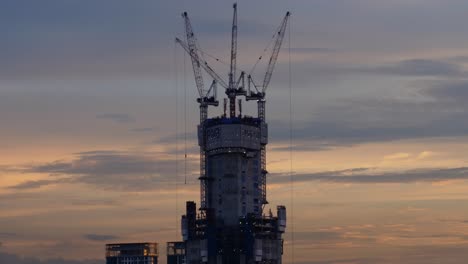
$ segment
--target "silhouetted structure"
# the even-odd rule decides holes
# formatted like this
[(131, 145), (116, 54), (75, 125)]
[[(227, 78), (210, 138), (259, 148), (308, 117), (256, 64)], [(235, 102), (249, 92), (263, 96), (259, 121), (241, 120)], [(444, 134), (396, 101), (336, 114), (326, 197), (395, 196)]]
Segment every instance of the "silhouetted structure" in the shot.
[[(182, 232), (185, 249), (186, 264), (204, 263), (213, 264), (250, 264), (257, 263), (278, 264), (282, 263), (283, 243), (282, 235), (285, 231), (286, 223), (286, 208), (278, 205), (276, 217), (271, 211), (266, 215), (262, 212), (267, 202), (266, 195), (266, 146), (268, 142), (268, 127), (265, 118), (265, 93), (274, 69), (285, 33), (290, 13), (286, 14), (280, 26), (275, 33), (272, 51), (262, 84), (257, 85), (249, 74), (242, 72), (236, 76), (237, 36), (237, 7), (235, 3), (232, 28), (231, 57), (229, 80), (225, 81), (212, 69), (204, 59), (205, 52), (200, 50), (190, 21), (186, 12), (182, 14), (185, 23), (186, 41), (175, 39), (191, 57), (196, 85), (200, 96), (197, 100), (200, 105), (200, 123), (198, 127), (198, 143), (200, 147), (200, 207), (198, 213), (195, 201), (188, 201), (186, 205), (186, 214), (182, 216)], [(224, 114), (218, 117), (208, 118), (208, 106), (218, 106), (217, 93), (217, 85), (224, 87), (227, 97), (224, 101)], [(257, 101), (258, 117), (250, 117), (242, 114), (242, 99), (237, 100), (237, 96), (244, 96), (246, 101)], [(202, 69), (214, 79), (209, 89), (204, 88)]]
[(159, 255), (157, 243), (128, 243), (110, 244), (106, 244), (106, 264), (158, 264), (158, 255)]
[(166, 251), (167, 259), (167, 264), (185, 264), (185, 243), (183, 242), (167, 242), (167, 253)]

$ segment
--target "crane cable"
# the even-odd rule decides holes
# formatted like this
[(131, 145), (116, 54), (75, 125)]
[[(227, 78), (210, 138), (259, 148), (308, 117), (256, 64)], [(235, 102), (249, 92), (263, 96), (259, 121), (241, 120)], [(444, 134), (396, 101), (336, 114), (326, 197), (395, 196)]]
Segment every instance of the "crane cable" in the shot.
[[(272, 44), (277, 36), (281, 26), (279, 26), (274, 32), (270, 40), (266, 46), (263, 50), (261, 55), (260, 55), (255, 63), (252, 67), (249, 72), (249, 76), (250, 75), (255, 71), (256, 67), (261, 60), (262, 60), (266, 53), (270, 48)], [(209, 57), (215, 61), (220, 63), (226, 66), (230, 66), (230, 64), (224, 60), (220, 58), (205, 51), (199, 47), (197, 47), (198, 50), (202, 56), (205, 55)]]
[(186, 66), (186, 52), (184, 52), (184, 184), (187, 184), (187, 85)]
[(202, 54), (207, 56), (213, 59), (217, 62), (218, 62), (227, 66), (230, 66), (230, 64), (224, 60), (217, 57), (208, 53), (203, 50), (199, 48), (198, 47), (198, 51)]
[(253, 75), (252, 74), (256, 68), (257, 64), (262, 60), (265, 55), (265, 54), (268, 50), (274, 41), (280, 30), (281, 26), (279, 26), (275, 31), (266, 47), (264, 49), (262, 53), (257, 60), (249, 72), (249, 75)]
[[(178, 127), (178, 76), (177, 57), (178, 59), (177, 52), (177, 44), (178, 43), (174, 42), (174, 67), (175, 89), (175, 133), (176, 137), (175, 158), (175, 197), (176, 203), (175, 207), (176, 223), (176, 227), (178, 226), (178, 178), (179, 156)], [(175, 228), (176, 232), (175, 230), (176, 239), (178, 239), (179, 235), (179, 229), (180, 228)]]
[(290, 19), (288, 33), (288, 66), (289, 74), (288, 78), (289, 92), (289, 154), (290, 166), (289, 170), (290, 178), (290, 183), (291, 215), (291, 263), (294, 264), (295, 259), (295, 255), (294, 240), (295, 239), (294, 232), (295, 232), (294, 227), (294, 187), (293, 164), (293, 117), (292, 94), (292, 78), (291, 55), (291, 29), (292, 19)]

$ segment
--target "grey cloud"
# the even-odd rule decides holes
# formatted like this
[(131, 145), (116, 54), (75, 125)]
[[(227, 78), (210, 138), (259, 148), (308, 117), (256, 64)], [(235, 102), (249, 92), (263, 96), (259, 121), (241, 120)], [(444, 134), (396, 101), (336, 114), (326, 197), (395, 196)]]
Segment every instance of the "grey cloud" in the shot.
[(30, 189), (34, 189), (39, 188), (43, 186), (46, 186), (51, 184), (55, 184), (59, 182), (59, 180), (35, 180), (37, 181), (31, 180), (33, 181), (26, 181), (16, 185), (10, 187), (8, 188), (20, 190)]
[[(361, 232), (364, 230), (355, 230), (349, 229), (349, 231), (352, 231), (352, 235), (348, 234), (348, 228), (336, 231), (311, 231), (295, 232), (293, 237), (298, 248), (305, 248), (309, 250), (336, 250), (341, 247), (341, 244), (351, 244), (357, 247), (369, 246), (371, 244), (376, 244), (376, 232)], [(346, 258), (335, 258), (335, 256), (331, 256), (331, 258), (326, 258), (319, 261), (311, 261), (305, 263), (376, 263), (374, 258), (371, 262), (371, 259), (367, 257), (352, 259)], [(314, 258), (318, 260), (322, 258)]]
[[(0, 10), (0, 32), (6, 32), (5, 41), (0, 43), (1, 73), (2, 77), (15, 79), (35, 76), (58, 76), (62, 78), (68, 75), (92, 75), (109, 73), (118, 74), (124, 72), (130, 72), (137, 73), (132, 68), (141, 70), (149, 66), (155, 67), (156, 63), (148, 64), (142, 55), (155, 50), (155, 42), (162, 46), (158, 34), (154, 34), (154, 25), (161, 24), (163, 17), (168, 18), (168, 14), (161, 12), (157, 15), (152, 12), (160, 10), (157, 3), (150, 1), (142, 1), (137, 5), (122, 1), (74, 1), (67, 3), (59, 1), (47, 0), (39, 2), (27, 2), (27, 9), (23, 3), (11, 3)], [(165, 23), (165, 27), (159, 29), (164, 31), (170, 23)]]
[(42, 260), (32, 257), (24, 258), (17, 255), (4, 252), (0, 252), (0, 263), (9, 264), (103, 264), (106, 262), (103, 260), (97, 260), (99, 259), (91, 260), (76, 260), (56, 259), (52, 259)]
[[(461, 167), (459, 168), (437, 169), (422, 169), (399, 172), (393, 172), (373, 173), (372, 171), (361, 168), (354, 170), (329, 171), (304, 174), (297, 174), (293, 175), (294, 181), (299, 182), (320, 181), (334, 183), (346, 183), (367, 184), (390, 183), (405, 183), (428, 182), (439, 182), (453, 180), (468, 180), (468, 167)], [(285, 183), (290, 181), (290, 177), (284, 175), (272, 174), (271, 178), (271, 182), (280, 183)]]
[[(26, 166), (20, 170), (25, 172), (40, 173), (47, 173), (55, 176), (66, 177), (65, 180), (61, 178), (38, 183), (30, 182), (11, 187), (19, 189), (34, 188), (48, 184), (54, 184), (64, 182), (62, 181), (90, 184), (101, 188), (110, 189), (126, 190), (130, 191), (135, 190), (146, 190), (160, 188), (165, 184), (173, 182), (172, 175), (175, 175), (175, 160), (171, 157), (164, 154), (152, 152), (143, 152), (137, 153), (131, 152), (109, 151), (91, 151), (76, 154), (76, 158), (70, 161), (57, 161), (43, 164)], [(188, 171), (194, 170), (196, 166), (195, 160), (187, 159)]]
[(466, 73), (463, 69), (463, 67), (457, 63), (443, 60), (436, 60), (420, 58), (403, 60), (394, 63), (390, 63), (369, 65), (337, 65), (333, 64), (323, 65), (318, 65), (314, 66), (319, 73), (340, 74), (360, 74), (383, 75), (411, 76), (434, 77), (448, 77), (461, 76)]
[(336, 241), (342, 239), (342, 235), (340, 232), (326, 231), (305, 231), (303, 232), (295, 232), (294, 237), (298, 240), (304, 240), (313, 243), (323, 242), (328, 241), (328, 242), (332, 241)]
[(167, 154), (176, 155), (186, 155), (184, 154), (191, 155), (196, 155), (200, 153), (200, 149), (198, 145), (194, 142), (187, 143), (190, 145), (186, 148), (184, 147), (184, 143), (180, 141), (178, 149), (177, 147), (169, 147), (165, 149), (165, 151)]
[(413, 246), (406, 248), (404, 252), (402, 252), (404, 255), (404, 259), (410, 260), (412, 261), (407, 263), (426, 264), (434, 264), (445, 263), (456, 264), (464, 262), (468, 256), (465, 245), (455, 245), (426, 245), (428, 246), (421, 245)]
[(177, 133), (179, 134), (174, 133), (170, 135), (160, 137), (160, 138), (154, 140), (152, 143), (157, 144), (173, 144), (177, 142), (183, 142), (185, 139), (186, 138), (189, 140), (197, 139), (197, 133), (194, 131), (189, 131), (186, 133)]
[[(338, 51), (335, 49), (320, 47), (310, 47), (308, 48), (290, 48), (291, 52), (303, 54), (306, 53), (330, 53)], [(283, 48), (284, 52), (288, 52), (288, 48)]]
[[(164, 152), (171, 155), (175, 155), (177, 154), (182, 155), (186, 154), (191, 155), (195, 155), (199, 153), (200, 149), (198, 145), (196, 132), (191, 131), (186, 134), (182, 133), (176, 134), (175, 133), (171, 135), (161, 137), (152, 141), (151, 143), (157, 145), (161, 145), (165, 148)], [(187, 146), (185, 146), (185, 139), (187, 139)]]
[(18, 190), (27, 190), (41, 188), (39, 187), (53, 185), (58, 184), (64, 182), (61, 180), (41, 180), (39, 181), (28, 181), (15, 185), (9, 187), (7, 188)]
[(89, 240), (96, 241), (105, 241), (118, 239), (119, 237), (112, 235), (94, 234), (88, 234), (84, 235), (84, 237)]
[[(459, 63), (445, 59), (438, 60), (423, 58), (408, 59), (394, 62), (390, 62), (366, 64), (358, 61), (354, 63), (346, 62), (340, 62), (338, 54), (330, 54), (335, 60), (328, 61), (325, 59), (310, 58), (302, 61), (292, 63), (293, 73), (294, 88), (307, 89), (319, 85), (325, 81), (332, 82), (342, 77), (347, 78), (352, 75), (357, 76), (370, 77), (393, 76), (397, 77), (444, 78), (459, 78), (467, 75), (467, 73)], [(284, 85), (288, 85), (288, 66), (281, 66), (281, 60), (275, 72), (275, 82)], [(320, 48), (316, 51), (305, 48), (304, 49), (298, 48), (296, 53), (302, 54), (318, 52), (323, 53), (331, 53), (336, 52), (332, 49), (328, 51)], [(344, 51), (342, 56), (350, 55)]]
[(320, 230), (310, 231), (294, 232), (294, 238), (297, 244), (302, 246), (306, 246), (310, 248), (318, 248), (322, 249), (327, 248), (336, 248), (337, 244), (344, 243), (363, 244), (372, 243), (376, 243), (377, 232), (374, 230), (357, 229), (350, 227), (344, 227), (339, 230), (328, 231), (330, 230)]
[[(351, 226), (342, 226), (336, 231), (314, 231), (296, 232), (294, 235), (298, 247), (313, 250), (323, 250), (325, 249), (336, 250), (342, 247), (340, 243), (351, 244), (356, 247), (377, 248), (383, 247), (391, 252), (391, 255), (385, 253), (376, 258), (372, 255), (366, 254), (362, 256), (358, 255), (354, 258), (338, 258), (334, 257), (318, 260), (298, 263), (324, 263), (328, 264), (335, 263), (384, 263), (388, 264), (395, 263), (448, 263), (440, 260), (445, 259), (450, 263), (461, 263), (467, 253), (462, 251), (463, 246), (455, 245), (443, 245), (431, 246), (417, 245), (401, 247), (378, 242), (378, 237), (390, 235), (392, 237), (404, 239), (430, 239), (437, 244), (439, 238), (442, 242), (445, 238), (465, 239), (466, 236), (454, 233), (423, 234), (416, 232), (414, 233), (402, 230), (387, 229), (383, 226), (378, 225), (369, 227)], [(398, 251), (398, 257), (394, 258), (393, 252)], [(437, 248), (435, 255), (430, 248)]]
[(133, 132), (139, 132), (143, 133), (147, 132), (151, 132), (155, 131), (155, 128), (153, 127), (143, 127), (141, 128), (135, 128), (130, 130)]
[(74, 153), (72, 153), (76, 156), (85, 156), (102, 155), (116, 155), (120, 153), (125, 153), (127, 152), (123, 152), (112, 150), (92, 150), (90, 151), (85, 151)]
[[(467, 108), (464, 93), (457, 91), (465, 89), (463, 84), (457, 84), (452, 87), (448, 83), (443, 83), (446, 88), (442, 87), (430, 88), (436, 84), (425, 84), (425, 88), (417, 87), (418, 92), (426, 96), (437, 96), (433, 101), (387, 99), (374, 99), (366, 98), (331, 101), (325, 106), (316, 107), (313, 111), (313, 117), (297, 123), (293, 123), (293, 150), (302, 151), (317, 151), (349, 146), (362, 143), (391, 141), (409, 139), (468, 136), (468, 122), (465, 122)], [(271, 142), (289, 142), (289, 121), (275, 119), (269, 121)], [(277, 150), (287, 150), (282, 147)]]
[(460, 65), (443, 61), (424, 59), (412, 59), (401, 61), (393, 65), (385, 66), (379, 66), (373, 69), (369, 69), (371, 73), (388, 74), (400, 75), (409, 76), (458, 76), (464, 74), (463, 68)]
[(127, 114), (119, 113), (104, 113), (106, 114), (102, 114), (96, 115), (96, 118), (101, 119), (106, 119), (119, 123), (130, 123), (135, 122), (135, 119)]
[[(378, 142), (393, 141), (407, 139), (415, 139), (441, 137), (460, 136), (468, 135), (468, 124), (455, 122), (465, 115), (461, 113), (449, 118), (426, 123), (403, 126), (382, 125), (378, 126), (353, 126), (353, 124), (311, 121), (303, 127), (295, 129), (293, 138), (294, 142), (302, 144), (293, 146), (293, 151), (317, 151), (328, 150), (341, 147), (346, 147), (358, 144), (373, 142)], [(286, 131), (281, 128), (272, 133), (272, 142), (277, 141), (287, 141), (287, 136)], [(289, 147), (279, 147), (272, 150), (286, 151)]]
[(70, 204), (72, 205), (83, 206), (81, 205), (88, 206), (104, 205), (107, 206), (117, 206), (121, 205), (121, 203), (115, 200), (97, 199), (78, 199), (74, 200), (71, 200)]
[[(210, 16), (206, 16), (206, 9), (203, 5), (169, 1), (140, 1), (136, 4), (121, 0), (85, 1), (74, 1), (67, 3), (51, 0), (45, 0), (40, 3), (30, 2), (25, 9), (24, 4), (10, 3), (0, 9), (0, 32), (4, 32), (4, 40), (0, 45), (0, 75), (5, 79), (54, 78), (79, 78), (91, 76), (158, 76), (164, 78), (171, 74), (172, 67), (167, 66), (172, 57), (173, 38), (184, 29), (180, 13), (190, 5), (189, 13), (200, 14), (193, 16), (193, 23), (202, 43), (211, 44), (210, 49), (220, 45), (217, 37), (221, 34), (225, 36), (228, 44), (231, 20), (212, 11)], [(239, 17), (239, 23), (241, 34), (249, 37), (254, 36), (259, 32), (274, 32), (275, 26), (267, 25), (257, 20), (247, 20)], [(219, 8), (231, 13), (230, 4), (220, 4)], [(196, 9), (201, 9), (201, 14)]]
[(270, 150), (275, 151), (287, 151), (302, 152), (323, 151), (330, 150), (335, 148), (347, 146), (346, 145), (345, 143), (331, 142), (316, 142), (310, 141), (312, 142), (303, 142), (303, 144), (297, 145), (278, 147), (271, 147)]
[(349, 205), (350, 204), (345, 203), (331, 202), (314, 202), (309, 204), (310, 207), (314, 207), (319, 208), (319, 211), (322, 208), (341, 207), (345, 207)]
[[(327, 54), (327, 56), (317, 58), (304, 55), (302, 59), (292, 64), (293, 102), (304, 104), (306, 98), (310, 98), (309, 102), (314, 104), (309, 107), (314, 107), (325, 104), (330, 105), (331, 100), (347, 98), (355, 100), (360, 99), (366, 104), (365, 100), (371, 98), (377, 98), (381, 99), (400, 90), (399, 97), (418, 93), (424, 87), (412, 87), (417, 80), (423, 85), (433, 85), (429, 81), (449, 79), (454, 80), (464, 78), (468, 72), (458, 63), (452, 62), (446, 59), (436, 60), (421, 58), (391, 62), (374, 62), (366, 64), (365, 62), (351, 62), (345, 59), (353, 53), (342, 52), (338, 54)], [(289, 69), (287, 61), (280, 61), (275, 69), (274, 79), (267, 95), (269, 102), (276, 100), (272, 95), (276, 97), (286, 96), (287, 89), (283, 89), (289, 86)], [(261, 77), (262, 70), (257, 70), (253, 76), (256, 81)], [(390, 81), (396, 85), (389, 86)], [(345, 58), (341, 61), (340, 56)], [(421, 80), (426, 80), (425, 84)]]
[(25, 181), (16, 185), (14, 185), (7, 188), (11, 189), (14, 189), (19, 191), (22, 190), (36, 189), (45, 186), (64, 183), (71, 182), (71, 178), (56, 178), (52, 180), (37, 180)]
[(428, 83), (426, 82), (427, 87), (420, 90), (425, 95), (430, 96), (439, 101), (446, 102), (450, 104), (457, 103), (462, 106), (466, 106), (466, 103), (468, 99), (468, 80), (440, 80), (438, 81), (433, 81)]
[(451, 264), (460, 264), (464, 262), (468, 256), (464, 247), (460, 245), (433, 245), (428, 246), (385, 246), (384, 250), (378, 247), (368, 247), (369, 250), (377, 250), (379, 257), (369, 257), (368, 252), (366, 256), (351, 258), (340, 258), (336, 257), (326, 258), (322, 260), (306, 261), (295, 261), (295, 263), (302, 264), (377, 264), (375, 263), (384, 264), (404, 263), (413, 264), (438, 264), (442, 263)]
[(448, 61), (459, 63), (464, 63), (468, 62), (468, 56), (466, 55), (458, 55), (460, 56), (456, 56), (447, 58)]
[[(17, 234), (12, 232), (0, 232), (0, 237), (3, 238), (9, 238), (17, 236)], [(1, 242), (0, 245), (1, 247)]]
[[(338, 147), (344, 147), (367, 142), (378, 142), (411, 139), (464, 136), (468, 135), (468, 124), (465, 120), (468, 109), (466, 102), (468, 98), (468, 82), (463, 80), (435, 80), (433, 81), (419, 81), (414, 83), (414, 91), (425, 97), (430, 97), (432, 101), (402, 100), (393, 99), (381, 100), (362, 99), (333, 102), (327, 106), (318, 108), (314, 114), (315, 118), (294, 126), (293, 137), (297, 144), (292, 149), (296, 151), (316, 151), (332, 149)], [(288, 140), (287, 126), (283, 121), (271, 120), (272, 140)]]
[[(0, 45), (0, 66), (2, 77), (23, 78), (38, 75), (64, 76), (68, 74), (79, 75), (93, 74), (100, 76), (111, 73), (119, 76), (123, 73), (130, 74), (155, 74), (165, 75), (169, 73), (167, 65), (174, 35), (182, 31), (181, 12), (187, 10), (194, 14), (193, 19), (194, 27), (200, 35), (226, 35), (226, 45), (228, 41), (230, 25), (230, 5), (213, 1), (203, 4), (177, 1), (139, 1), (135, 3), (121, 0), (81, 1), (64, 2), (51, 0), (44, 0), (39, 3), (31, 1), (26, 9), (23, 4), (11, 1), (0, 9), (0, 32), (6, 32), (4, 40)], [(426, 42), (433, 44), (426, 38), (449, 41), (451, 37), (465, 36), (464, 14), (454, 15), (454, 10), (463, 10), (465, 6), (457, 8), (456, 4), (448, 4), (442, 8), (431, 4), (416, 7), (398, 4), (399, 8), (382, 9), (379, 4), (369, 3), (362, 5), (355, 1), (347, 3), (326, 3), (322, 1), (304, 2), (293, 4), (276, 1), (273, 6), (268, 0), (259, 2), (240, 5), (244, 16), (255, 20), (246, 20), (242, 15), (239, 19), (239, 32), (248, 36), (274, 31), (284, 10), (288, 8), (297, 9), (293, 12), (296, 22), (294, 30), (300, 33), (302, 43), (316, 40), (321, 46), (317, 48), (295, 48), (298, 52), (327, 52), (335, 49), (328, 46), (341, 46), (354, 48), (382, 46), (382, 54), (390, 48), (399, 49), (418, 47)], [(415, 61), (380, 69), (385, 72), (424, 75), (444, 69), (450, 72), (457, 69), (423, 61)], [(214, 46), (219, 46), (219, 41), (213, 41), (213, 37), (202, 40)], [(207, 4), (212, 12), (207, 13)], [(377, 13), (380, 19), (374, 19)], [(271, 16), (279, 13), (277, 18)], [(396, 13), (399, 19), (394, 20)]]
[(461, 234), (446, 233), (434, 234), (422, 234), (420, 235), (408, 233), (406, 233), (397, 235), (399, 238), (425, 238), (429, 239), (448, 238), (452, 238), (464, 240), (468, 240), (468, 236)]

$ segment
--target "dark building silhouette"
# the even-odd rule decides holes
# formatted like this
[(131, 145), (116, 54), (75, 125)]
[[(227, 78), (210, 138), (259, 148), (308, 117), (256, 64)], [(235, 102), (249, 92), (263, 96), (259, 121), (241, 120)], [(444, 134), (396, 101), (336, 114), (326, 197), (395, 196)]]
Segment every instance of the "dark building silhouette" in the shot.
[[(237, 5), (233, 4), (234, 11), (232, 28), (230, 72), (226, 81), (210, 67), (204, 59), (204, 53), (200, 49), (189, 18), (186, 12), (182, 14), (185, 24), (186, 40), (175, 39), (191, 57), (196, 86), (200, 97), (196, 99), (200, 106), (200, 123), (198, 127), (198, 143), (200, 147), (200, 205), (199, 209), (193, 200), (186, 203), (186, 212), (181, 221), (183, 241), (185, 246), (185, 260), (187, 264), (252, 264), (256, 263), (273, 264), (282, 264), (283, 236), (286, 226), (286, 206), (276, 206), (276, 217), (271, 211), (264, 213), (264, 206), (268, 204), (266, 192), (267, 173), (266, 164), (266, 146), (268, 142), (268, 126), (266, 122), (266, 101), (265, 96), (282, 43), (290, 13), (287, 13), (275, 34), (270, 58), (262, 83), (255, 82), (252, 76), (245, 72), (237, 70)], [(210, 118), (208, 114), (208, 106), (218, 106), (217, 93), (217, 85), (224, 87), (227, 98), (224, 98), (224, 114)], [(242, 115), (242, 99), (236, 99), (243, 96), (246, 101), (256, 101), (258, 113), (256, 117)], [(202, 69), (214, 79), (209, 89), (204, 85)]]
[(152, 243), (146, 242), (144, 243), (128, 243), (110, 244), (106, 244), (106, 264), (158, 264), (158, 258), (159, 254), (158, 249), (158, 243)]
[(167, 264), (185, 264), (185, 243), (183, 242), (167, 242), (167, 249), (166, 253), (167, 257)]

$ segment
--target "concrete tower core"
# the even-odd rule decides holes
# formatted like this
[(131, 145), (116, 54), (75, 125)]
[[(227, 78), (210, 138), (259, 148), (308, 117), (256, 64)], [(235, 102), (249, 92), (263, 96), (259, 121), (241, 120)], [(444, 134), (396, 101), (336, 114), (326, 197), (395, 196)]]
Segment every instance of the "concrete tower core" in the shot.
[(207, 156), (207, 165), (206, 174), (208, 181), (206, 194), (207, 207), (212, 209), (217, 217), (217, 221), (221, 221), (226, 225), (234, 225), (239, 222), (239, 218), (251, 213), (259, 217), (262, 211), (261, 208), (264, 203), (263, 194), (263, 175), (261, 165), (261, 146), (267, 144), (267, 126), (257, 118), (217, 118), (205, 120), (204, 129), (199, 132), (206, 131), (206, 135), (199, 135), (200, 145), (201, 147), (204, 143)]
[(277, 206), (277, 216), (263, 214), (262, 205), (266, 204), (265, 185), (266, 171), (262, 164), (263, 155), (262, 151), (267, 143), (267, 124), (259, 118), (247, 117), (237, 117), (231, 118), (217, 117), (208, 119), (200, 125), (198, 130), (199, 146), (205, 150), (206, 166), (206, 189), (204, 193), (205, 207), (200, 208), (200, 213), (196, 214), (196, 206), (194, 202), (188, 202), (186, 215), (182, 217), (182, 232), (186, 247), (186, 260), (187, 264), (196, 263), (238, 264), (245, 263), (280, 263), (283, 250), (283, 242), (282, 235), (285, 230), (286, 220), (286, 210), (284, 206)]

